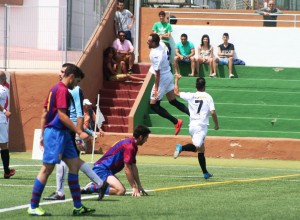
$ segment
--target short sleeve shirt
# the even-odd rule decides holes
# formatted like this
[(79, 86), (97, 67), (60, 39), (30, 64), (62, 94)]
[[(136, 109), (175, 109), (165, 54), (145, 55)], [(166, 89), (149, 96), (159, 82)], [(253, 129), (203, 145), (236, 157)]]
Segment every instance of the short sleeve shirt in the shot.
[(128, 20), (133, 18), (133, 14), (129, 11), (130, 10), (124, 9), (122, 12), (118, 11), (115, 12), (115, 16), (114, 19), (117, 25), (117, 31), (129, 31), (128, 26), (129, 22), (130, 21)]
[(46, 120), (45, 127), (54, 127), (58, 129), (67, 129), (63, 123), (60, 120), (58, 116), (58, 109), (63, 109), (67, 110), (67, 115), (69, 115), (69, 111), (71, 95), (70, 94), (67, 87), (61, 82), (58, 83), (58, 84), (51, 89), (45, 102), (44, 106), (47, 110)]
[[(6, 104), (8, 96), (8, 88), (2, 85), (0, 85), (0, 103), (3, 108), (7, 107), (6, 106)], [(3, 112), (0, 112), (0, 123), (7, 123), (7, 119)]]
[(138, 149), (138, 148), (135, 142), (134, 138), (129, 138), (120, 141), (113, 145), (94, 165), (94, 167), (100, 166), (101, 167), (105, 169), (109, 170), (114, 174), (118, 173), (119, 172), (124, 168), (125, 164), (125, 163), (130, 164), (136, 164), (136, 156)]
[(194, 44), (192, 42), (188, 41), (187, 40), (186, 44), (182, 44), (182, 42), (178, 42), (175, 47), (175, 48), (179, 50), (179, 53), (183, 56), (187, 56), (191, 54), (191, 50), (194, 49)]
[(208, 93), (204, 92), (199, 92), (199, 91), (195, 93), (185, 92), (180, 92), (180, 97), (188, 102), (188, 106), (190, 114), (190, 126), (207, 125), (209, 125), (209, 119), (210, 111), (215, 110), (214, 102), (212, 98)]
[[(158, 34), (159, 35), (161, 35), (172, 32), (172, 27), (170, 23), (166, 22), (158, 22), (154, 23), (154, 24), (152, 28), (152, 31)], [(167, 39), (163, 39), (163, 42), (169, 43), (169, 40)]]
[(119, 40), (121, 39), (116, 39), (113, 43), (113, 47), (118, 51), (129, 51), (127, 50), (133, 51), (134, 49), (134, 48), (131, 42), (130, 41), (125, 39), (123, 43)]
[(150, 72), (154, 74), (155, 73), (154, 71), (160, 70), (161, 77), (162, 76), (170, 73), (170, 67), (167, 52), (163, 47), (164, 46), (160, 45), (156, 48), (152, 48), (149, 55), (151, 64)]
[(233, 50), (235, 49), (233, 44), (229, 43), (228, 44), (226, 48), (224, 45), (225, 44), (220, 44), (219, 46), (221, 50), (221, 52), (225, 54), (229, 53)]

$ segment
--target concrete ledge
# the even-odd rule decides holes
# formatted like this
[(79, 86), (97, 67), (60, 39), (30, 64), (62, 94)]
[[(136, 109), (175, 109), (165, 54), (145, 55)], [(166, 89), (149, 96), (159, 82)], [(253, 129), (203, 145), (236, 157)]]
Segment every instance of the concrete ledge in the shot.
[[(300, 140), (296, 139), (264, 138), (254, 138), (232, 137), (207, 137), (205, 142), (206, 150), (206, 156), (214, 158), (236, 158), (243, 159), (247, 158), (252, 159), (267, 159), (290, 160), (300, 160)], [(147, 143), (140, 147), (138, 154), (143, 155), (173, 156), (174, 149), (176, 143), (184, 144), (191, 143), (191, 139), (190, 136), (186, 136), (180, 135), (176, 136), (166, 135), (153, 135), (151, 133)], [(106, 133), (104, 138), (99, 138), (98, 142), (100, 143), (96, 148), (97, 150), (100, 146), (105, 153), (113, 144), (121, 139), (133, 136), (129, 133), (120, 134), (118, 133)], [(187, 152), (183, 152), (180, 156), (197, 156), (197, 153)]]

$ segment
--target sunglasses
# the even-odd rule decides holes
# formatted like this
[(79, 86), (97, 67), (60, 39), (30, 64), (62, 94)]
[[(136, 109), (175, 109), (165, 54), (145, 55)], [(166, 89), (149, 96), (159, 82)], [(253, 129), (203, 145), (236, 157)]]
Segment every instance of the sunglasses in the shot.
[(125, 35), (119, 35), (119, 37), (125, 37)]

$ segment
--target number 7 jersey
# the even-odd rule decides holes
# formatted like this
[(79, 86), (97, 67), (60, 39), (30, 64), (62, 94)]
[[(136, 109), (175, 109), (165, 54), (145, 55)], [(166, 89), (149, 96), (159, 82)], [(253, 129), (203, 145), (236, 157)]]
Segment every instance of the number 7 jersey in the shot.
[(212, 98), (209, 94), (205, 92), (200, 92), (198, 91), (194, 93), (186, 92), (180, 92), (180, 98), (181, 98), (188, 102), (188, 106), (190, 114), (190, 122), (189, 126), (209, 125), (209, 120), (210, 112), (214, 110), (215, 110), (214, 102)]

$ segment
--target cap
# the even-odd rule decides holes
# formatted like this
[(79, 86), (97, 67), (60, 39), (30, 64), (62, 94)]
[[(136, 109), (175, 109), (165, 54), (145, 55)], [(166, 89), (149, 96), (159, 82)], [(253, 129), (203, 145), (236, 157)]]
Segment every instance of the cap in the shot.
[(92, 103), (88, 100), (90, 99), (84, 99), (83, 101), (83, 105), (92, 105)]

